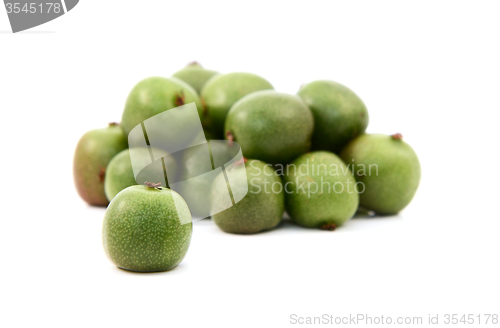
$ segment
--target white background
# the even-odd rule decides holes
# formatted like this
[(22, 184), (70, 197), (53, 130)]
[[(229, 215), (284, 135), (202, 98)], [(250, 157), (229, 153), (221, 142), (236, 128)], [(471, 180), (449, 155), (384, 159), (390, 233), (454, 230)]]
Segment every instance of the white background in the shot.
[[(374, 316), (423, 316), (426, 323), (428, 314), (479, 314), (500, 312), (498, 183), (498, 124), (500, 105), (500, 2), (490, 1), (370, 1), (248, 2), (226, 1), (82, 1), (65, 16), (23, 33), (11, 34), (6, 12), (0, 8), (1, 221), (0, 230), (0, 327), (291, 327), (290, 315), (307, 316), (363, 314)], [(117, 269), (105, 257), (101, 243), (101, 225), (105, 209), (89, 207), (77, 195), (72, 182), (72, 155), (82, 133), (120, 119), (126, 95), (138, 80), (153, 75), (169, 76), (192, 59), (220, 72), (247, 71), (264, 76), (280, 91), (295, 93), (301, 84), (317, 79), (332, 79), (351, 87), (366, 103), (371, 117), (368, 132), (401, 133), (421, 158), (422, 183), (412, 203), (398, 216), (352, 220), (334, 233), (305, 229), (286, 223), (274, 231), (250, 236), (225, 235), (208, 219), (195, 224), (191, 246), (184, 261), (170, 273), (134, 274)]]

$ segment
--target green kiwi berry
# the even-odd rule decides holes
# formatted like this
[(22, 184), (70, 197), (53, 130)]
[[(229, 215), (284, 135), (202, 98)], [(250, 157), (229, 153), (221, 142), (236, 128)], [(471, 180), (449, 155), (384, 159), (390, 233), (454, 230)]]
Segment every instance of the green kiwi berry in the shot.
[(224, 74), (218, 75), (210, 79), (204, 86), (201, 92), (201, 98), (204, 105), (203, 125), (209, 129), (218, 138), (222, 139), (223, 137), (225, 120), (228, 112), (233, 104), (245, 96), (253, 92), (262, 90), (273, 89), (273, 86), (265, 79), (255, 74), (239, 72)]
[(73, 167), (73, 174), (75, 186), (81, 198), (90, 205), (105, 206), (109, 203), (104, 190), (104, 183), (108, 164), (113, 157), (121, 151), (127, 148), (127, 140), (121, 128), (116, 123), (112, 123), (106, 128), (93, 130), (86, 133), (82, 136), (78, 143), (74, 154)]
[(390, 136), (381, 134), (366, 134), (360, 136), (349, 143), (341, 153), (342, 159), (353, 168), (353, 173), (363, 189), (360, 192), (360, 206), (380, 214), (396, 214), (408, 205), (414, 197), (419, 185), (421, 174), (421, 167), (415, 151), (406, 143), (402, 139), (401, 133)]
[(312, 139), (312, 150), (328, 150), (337, 153), (351, 140), (363, 133), (367, 128), (369, 119), (366, 107), (362, 100), (353, 91), (341, 84), (332, 81), (324, 80), (319, 80), (307, 84), (301, 87), (298, 94), (310, 108), (314, 116), (315, 122), (315, 130)]
[(192, 62), (182, 69), (173, 74), (173, 76), (185, 82), (194, 88), (199, 95), (202, 88), (209, 79), (218, 74), (216, 71), (210, 70), (203, 68), (200, 64), (196, 62)]
[[(170, 109), (190, 103), (195, 103), (200, 117), (203, 109), (198, 95), (192, 87), (183, 81), (174, 77), (167, 78), (161, 77), (151, 77), (143, 80), (136, 84), (129, 94), (123, 112), (121, 125), (124, 131), (127, 136), (133, 128), (140, 124), (147, 119)], [(178, 130), (177, 134), (182, 135), (184, 122), (178, 122), (175, 126)]]
[[(284, 193), (281, 179), (276, 173), (272, 166), (261, 161), (255, 160), (249, 160), (245, 163), (239, 163), (227, 169), (230, 170), (246, 170), (248, 189), (246, 196), (231, 207), (219, 213), (212, 215), (212, 219), (220, 229), (226, 232), (238, 234), (251, 234), (274, 228), (280, 223), (284, 212)], [(219, 198), (222, 196), (220, 191), (226, 188), (224, 179), (220, 179), (215, 181), (212, 187), (212, 196), (214, 199), (214, 206), (220, 205)], [(234, 184), (232, 192), (236, 192)], [(214, 210), (217, 212), (217, 206)]]
[(311, 146), (311, 138), (314, 126), (313, 116), (310, 110), (299, 97), (269, 90), (253, 93), (243, 98), (232, 107), (227, 117), (225, 128), (225, 139), (236, 141), (242, 147), (243, 157), (258, 159), (271, 164), (285, 164), (290, 162), (298, 156), (309, 151)]
[(117, 266), (126, 270), (140, 272), (153, 272), (170, 270), (179, 264), (186, 254), (190, 243), (192, 232), (192, 219), (188, 206), (179, 194), (166, 188), (158, 188), (135, 185), (127, 188), (118, 194), (110, 203), (105, 213), (102, 230), (102, 239), (105, 252), (109, 260)]
[(332, 230), (340, 226), (353, 217), (358, 207), (359, 198), (356, 186), (356, 181), (347, 165), (336, 154), (326, 151), (316, 151), (300, 156), (284, 169), (284, 179), (286, 206), (287, 211), (293, 221), (299, 225), (306, 227)]

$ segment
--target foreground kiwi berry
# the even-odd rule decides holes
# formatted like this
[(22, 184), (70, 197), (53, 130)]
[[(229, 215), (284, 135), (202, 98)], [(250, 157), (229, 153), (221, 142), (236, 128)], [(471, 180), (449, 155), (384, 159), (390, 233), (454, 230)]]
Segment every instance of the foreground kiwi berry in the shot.
[(75, 185), (80, 197), (90, 205), (105, 206), (109, 203), (104, 191), (104, 184), (107, 166), (111, 159), (118, 153), (127, 148), (127, 140), (121, 128), (116, 123), (112, 123), (106, 128), (93, 130), (88, 132), (82, 136), (77, 145), (74, 156), (73, 167), (73, 173)]
[(204, 86), (200, 95), (204, 105), (203, 125), (211, 131), (218, 138), (222, 139), (224, 131), (224, 123), (228, 112), (233, 104), (245, 96), (253, 92), (263, 90), (273, 89), (273, 86), (265, 79), (255, 74), (239, 72), (224, 74), (218, 75), (210, 79)]
[[(104, 189), (107, 199), (110, 201), (122, 190), (132, 185), (143, 184), (148, 180), (153, 181), (162, 181), (164, 178), (164, 173), (161, 161), (156, 161), (151, 164), (150, 150), (147, 148), (133, 148), (124, 150), (118, 154), (109, 162), (104, 183)], [(171, 156), (167, 156), (166, 152), (159, 149), (152, 148), (156, 154), (164, 153), (163, 160), (170, 173), (176, 174), (177, 166), (176, 162)], [(131, 156), (133, 156), (135, 163), (140, 167), (144, 166), (144, 169), (135, 178), (131, 161)], [(168, 180), (165, 185), (168, 189)]]
[(119, 193), (110, 203), (105, 213), (102, 231), (103, 246), (108, 259), (118, 267), (129, 271), (146, 272), (167, 271), (178, 265), (186, 255), (190, 243), (192, 232), (192, 219), (188, 206), (179, 194), (169, 189), (149, 184), (151, 187), (139, 185), (129, 187)]
[[(274, 228), (280, 223), (284, 212), (284, 193), (281, 179), (270, 165), (258, 160), (249, 160), (245, 163), (237, 163), (228, 170), (246, 170), (248, 186), (248, 192), (243, 199), (231, 207), (212, 216), (213, 220), (220, 229), (226, 232), (238, 234), (251, 234)], [(216, 198), (221, 196), (219, 191), (226, 187), (221, 184), (224, 179), (220, 179), (215, 182), (212, 189), (212, 197)], [(215, 200), (214, 204), (220, 203)]]
[(396, 214), (410, 203), (418, 188), (421, 175), (420, 163), (416, 154), (410, 146), (402, 140), (402, 135), (398, 133), (391, 136), (379, 134), (368, 134), (360, 136), (348, 144), (341, 154), (343, 160), (352, 167), (357, 180), (363, 183), (365, 190), (360, 193), (360, 206), (380, 214)]
[[(198, 95), (192, 87), (183, 81), (174, 77), (167, 78), (159, 77), (151, 77), (143, 80), (136, 84), (128, 96), (122, 116), (121, 126), (127, 136), (134, 127), (151, 117), (170, 109), (190, 103), (194, 102), (201, 118), (203, 108)], [(178, 125), (180, 133), (182, 133), (182, 121)]]
[(173, 76), (185, 82), (194, 88), (199, 95), (202, 88), (208, 80), (218, 73), (216, 71), (210, 70), (203, 68), (200, 64), (196, 62), (192, 62), (184, 68), (177, 72), (173, 74)]
[(347, 165), (336, 155), (327, 151), (318, 151), (305, 154), (299, 157), (284, 169), (284, 177), (286, 208), (292, 220), (299, 225), (306, 227), (333, 230), (352, 218), (358, 208), (359, 198), (356, 188), (356, 181)]
[(298, 94), (310, 108), (314, 116), (315, 122), (315, 128), (312, 140), (312, 150), (329, 150), (338, 154), (348, 142), (364, 132), (367, 127), (369, 119), (366, 107), (362, 100), (351, 90), (343, 85), (332, 81), (324, 80), (320, 80), (306, 84), (299, 90)]
[(310, 150), (314, 124), (313, 116), (310, 110), (299, 97), (269, 90), (253, 93), (239, 100), (231, 109), (228, 114), (225, 125), (225, 139), (236, 141), (241, 146), (244, 157), (258, 159), (271, 164), (284, 164), (288, 163), (300, 155)]

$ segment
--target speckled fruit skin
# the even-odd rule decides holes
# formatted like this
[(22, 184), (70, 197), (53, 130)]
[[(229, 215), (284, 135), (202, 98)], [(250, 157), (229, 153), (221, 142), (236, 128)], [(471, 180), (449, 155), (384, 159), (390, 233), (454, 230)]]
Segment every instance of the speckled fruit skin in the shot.
[[(417, 155), (409, 145), (402, 140), (381, 134), (365, 134), (357, 138), (348, 144), (341, 154), (342, 159), (353, 167), (356, 179), (364, 184), (366, 190), (360, 194), (360, 206), (380, 214), (396, 214), (410, 203), (418, 188), (421, 175), (421, 168)], [(365, 175), (358, 175), (361, 171), (363, 164), (366, 169)], [(373, 165), (371, 173), (368, 171), (369, 165)], [(376, 169), (378, 167), (378, 176)]]
[[(240, 164), (230, 169), (239, 170), (246, 169), (248, 185), (248, 193), (244, 198), (233, 206), (212, 216), (212, 219), (220, 229), (228, 233), (243, 234), (251, 234), (274, 228), (280, 223), (284, 212), (284, 193), (281, 179), (270, 165), (258, 160), (249, 160), (244, 164)], [(212, 196), (216, 201), (213, 203), (217, 204), (217, 199), (220, 195), (214, 191), (225, 188), (215, 181), (212, 191)], [(274, 190), (270, 189), (274, 186)]]
[(318, 80), (305, 85), (299, 90), (298, 94), (310, 108), (314, 116), (315, 122), (315, 130), (312, 139), (312, 150), (329, 150), (338, 154), (348, 142), (364, 132), (368, 126), (369, 118), (366, 107), (362, 100), (351, 90), (343, 85), (332, 81), (322, 80)]
[[(110, 203), (104, 217), (102, 232), (103, 247), (109, 260), (122, 269), (139, 272), (146, 272), (167, 271), (178, 265), (186, 255), (190, 243), (192, 232), (192, 221), (188, 206), (179, 194), (166, 188), (159, 190), (138, 185), (129, 187), (120, 192)], [(180, 221), (189, 222), (181, 225)]]
[[(126, 149), (118, 154), (110, 161), (108, 165), (104, 183), (104, 188), (107, 199), (110, 201), (122, 190), (130, 186), (137, 185), (137, 182), (134, 176), (131, 160), (131, 152), (134, 157), (137, 165), (148, 165), (151, 161), (149, 148), (132, 148), (130, 149)], [(162, 181), (164, 174), (163, 170), (158, 170), (158, 166), (150, 168), (146, 167), (139, 173), (137, 178), (144, 178), (139, 182), (142, 184), (147, 181), (154, 182)], [(163, 156), (166, 167), (169, 167), (169, 172), (174, 172), (171, 174), (176, 174), (177, 164), (175, 160), (170, 156)], [(163, 152), (158, 149), (154, 149), (155, 153)], [(169, 188), (168, 183), (165, 187)]]
[(216, 137), (222, 139), (224, 131), (224, 125), (227, 114), (233, 104), (245, 96), (253, 92), (263, 90), (273, 89), (273, 86), (265, 79), (255, 74), (239, 72), (224, 74), (215, 76), (206, 83), (201, 92), (201, 98), (204, 104), (204, 117), (202, 121), (204, 126), (208, 128)]
[(111, 124), (106, 128), (93, 130), (88, 132), (82, 136), (78, 143), (74, 154), (73, 167), (73, 175), (76, 188), (81, 198), (89, 204), (99, 206), (106, 206), (108, 203), (104, 190), (104, 182), (107, 166), (110, 160), (121, 151), (127, 148), (127, 139), (120, 127), (115, 124)]
[(145, 120), (155, 115), (170, 109), (189, 103), (195, 102), (198, 112), (201, 118), (203, 108), (198, 95), (192, 87), (183, 81), (174, 77), (167, 78), (161, 77), (151, 77), (143, 80), (136, 84), (128, 96), (122, 117), (121, 126), (127, 136), (133, 128)]
[[(359, 197), (355, 187), (356, 181), (347, 165), (335, 154), (327, 151), (316, 151), (301, 156), (294, 161), (284, 171), (284, 182), (286, 189), (285, 195), (287, 212), (295, 223), (305, 227), (326, 229), (331, 230), (340, 226), (353, 217), (358, 207)], [(335, 187), (336, 192), (332, 191)]]
[(225, 127), (225, 137), (232, 136), (237, 143), (241, 146), (243, 154), (246, 158), (258, 159), (271, 164), (287, 164), (301, 154), (309, 151), (311, 146), (311, 138), (314, 126), (313, 116), (310, 110), (299, 97), (273, 91), (260, 91), (244, 97), (233, 106), (228, 114)]
[(189, 64), (184, 68), (177, 72), (173, 74), (173, 76), (185, 82), (194, 88), (199, 95), (202, 88), (208, 80), (218, 73), (218, 72), (211, 70), (206, 69), (202, 67), (199, 63), (194, 62)]

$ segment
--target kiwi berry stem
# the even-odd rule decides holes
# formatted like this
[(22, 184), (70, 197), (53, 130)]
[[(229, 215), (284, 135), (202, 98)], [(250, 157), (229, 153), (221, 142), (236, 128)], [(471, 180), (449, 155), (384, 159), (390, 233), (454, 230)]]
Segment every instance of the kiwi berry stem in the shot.
[(203, 116), (207, 116), (208, 112), (208, 110), (205, 102), (203, 98), (200, 97), (200, 101), (202, 106), (203, 112)]
[(322, 231), (323, 230), (327, 230), (331, 231), (335, 230), (337, 226), (335, 224), (331, 223), (328, 223), (321, 226)]
[(232, 133), (230, 132), (232, 131), (228, 131), (226, 134), (227, 140), (229, 141), (229, 145), (232, 146), (234, 139), (234, 137)]
[(161, 186), (161, 182), (155, 183), (146, 181), (145, 183), (144, 183), (147, 187), (156, 189), (160, 190), (162, 189)]
[(99, 178), (100, 182), (104, 182), (105, 177), (105, 173), (106, 169), (102, 167), (100, 167), (99, 176)]
[(182, 92), (182, 89), (180, 93), (176, 93), (175, 98), (175, 103), (177, 106), (181, 106), (185, 104), (185, 96), (183, 90)]
[(391, 137), (396, 140), (401, 140), (403, 139), (403, 135), (400, 133), (394, 133), (396, 134), (392, 134)]

